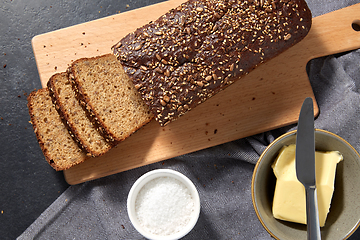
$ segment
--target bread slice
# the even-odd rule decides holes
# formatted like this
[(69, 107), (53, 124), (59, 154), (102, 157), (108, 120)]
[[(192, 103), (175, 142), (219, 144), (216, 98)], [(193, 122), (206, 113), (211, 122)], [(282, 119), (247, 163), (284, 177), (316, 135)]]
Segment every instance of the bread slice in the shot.
[(124, 71), (120, 63), (113, 54), (109, 54), (91, 58), (84, 58), (76, 60), (68, 69), (69, 77), (77, 91), (78, 96), (81, 101), (81, 103), (85, 105), (91, 116), (95, 120), (106, 137), (112, 141), (122, 141), (154, 118), (148, 106), (143, 101), (140, 95), (136, 90), (132, 82)]
[(98, 156), (102, 155), (111, 149), (114, 144), (105, 140), (96, 127), (89, 119), (86, 114), (86, 110), (83, 109), (76, 97), (75, 93), (69, 80), (67, 73), (57, 73), (52, 76), (49, 81), (47, 85), (51, 95), (54, 103), (61, 117), (65, 120), (67, 125), (78, 141), (85, 150), (94, 156)]
[(28, 106), (32, 124), (36, 136), (47, 162), (57, 171), (64, 170), (82, 162), (88, 157), (86, 152), (81, 149), (73, 139), (63, 123), (61, 118), (52, 102), (52, 100), (48, 89), (44, 88), (32, 92), (28, 97)]

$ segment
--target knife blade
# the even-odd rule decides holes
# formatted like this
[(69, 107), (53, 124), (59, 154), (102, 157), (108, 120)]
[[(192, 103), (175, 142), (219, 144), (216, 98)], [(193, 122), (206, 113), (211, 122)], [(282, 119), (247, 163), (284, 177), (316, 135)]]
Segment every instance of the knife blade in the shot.
[(320, 230), (318, 208), (317, 199), (316, 182), (315, 159), (315, 142), (314, 119), (314, 115), (313, 102), (312, 98), (306, 98), (303, 103), (299, 117), (296, 139), (296, 153), (295, 157), (296, 167), (296, 174), (299, 181), (304, 185), (305, 189), (306, 201), (307, 235), (309, 240), (317, 239), (321, 239)]

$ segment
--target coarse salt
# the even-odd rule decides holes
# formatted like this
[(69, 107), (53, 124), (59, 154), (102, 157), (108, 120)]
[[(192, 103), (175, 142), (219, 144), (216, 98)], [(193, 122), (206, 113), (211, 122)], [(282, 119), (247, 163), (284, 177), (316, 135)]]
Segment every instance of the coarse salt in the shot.
[(176, 179), (171, 177), (159, 177), (150, 181), (143, 186), (139, 192), (135, 201), (135, 211), (140, 224), (144, 229), (153, 234), (164, 236), (170, 235), (181, 231), (189, 222), (195, 213), (195, 203), (189, 190), (183, 183)]

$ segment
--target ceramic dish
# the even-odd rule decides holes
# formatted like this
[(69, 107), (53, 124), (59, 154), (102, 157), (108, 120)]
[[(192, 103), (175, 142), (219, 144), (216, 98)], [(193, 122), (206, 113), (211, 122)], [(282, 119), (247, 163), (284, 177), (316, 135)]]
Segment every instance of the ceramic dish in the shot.
[[(333, 196), (329, 213), (324, 227), (321, 228), (321, 233), (322, 239), (332, 239), (336, 240), (348, 238), (359, 226), (360, 222), (360, 156), (350, 144), (340, 137), (327, 131), (316, 129), (315, 134), (315, 148), (319, 151), (328, 151), (337, 150), (343, 155), (344, 160), (339, 163), (337, 167), (335, 181), (335, 190)], [(276, 180), (271, 165), (282, 147), (287, 145), (296, 143), (296, 130), (281, 136), (271, 143), (261, 155), (255, 167), (252, 179), (252, 200), (257, 215), (264, 228), (276, 239), (298, 240), (307, 238), (306, 225), (278, 220), (273, 217), (272, 212), (272, 201), (274, 193)]]
[[(140, 177), (133, 185), (129, 193), (127, 201), (127, 209), (129, 217), (133, 225), (138, 232), (148, 239), (161, 240), (179, 239), (183, 237), (191, 231), (197, 222), (200, 212), (200, 199), (195, 185), (184, 175), (176, 171), (167, 169), (157, 169), (149, 172)], [(148, 198), (146, 202), (150, 204), (144, 208), (155, 211), (153, 215), (159, 215), (161, 222), (166, 223), (170, 221), (165, 221), (166, 216), (169, 216), (167, 212), (173, 212), (170, 217), (174, 221), (173, 216), (180, 215), (176, 209), (180, 209), (181, 215), (185, 212), (190, 214), (185, 216), (182, 215), (182, 219), (186, 218), (188, 219), (187, 223), (184, 222), (181, 227), (177, 228), (182, 230), (166, 235), (153, 234), (155, 230), (147, 227), (154, 224), (149, 224), (145, 227), (139, 220), (137, 210), (137, 204), (136, 202), (138, 195), (143, 197), (145, 194), (139, 192), (144, 188), (150, 186), (154, 186), (154, 181), (151, 180), (158, 180), (156, 187), (152, 187), (147, 198)], [(168, 205), (172, 205), (174, 201), (180, 203), (184, 195), (191, 195), (191, 199), (193, 203), (192, 211), (188, 210), (188, 205), (182, 208), (170, 206), (170, 210), (162, 214), (157, 214), (164, 210)], [(177, 185), (180, 182), (182, 194), (176, 194), (172, 188), (168, 187), (169, 184), (173, 184)], [(175, 195), (179, 197), (167, 202), (169, 198), (176, 196)], [(153, 204), (155, 198), (159, 203)], [(164, 198), (156, 197), (160, 195), (164, 195)], [(175, 221), (173, 225), (177, 225), (179, 222)], [(190, 197), (185, 197), (187, 202)], [(162, 199), (164, 200), (161, 202), (157, 200)], [(159, 226), (158, 230), (164, 226)], [(153, 209), (155, 205), (157, 209)], [(149, 219), (153, 219), (152, 215)], [(153, 197), (155, 193), (157, 196)], [(151, 203), (149, 199), (153, 201)]]

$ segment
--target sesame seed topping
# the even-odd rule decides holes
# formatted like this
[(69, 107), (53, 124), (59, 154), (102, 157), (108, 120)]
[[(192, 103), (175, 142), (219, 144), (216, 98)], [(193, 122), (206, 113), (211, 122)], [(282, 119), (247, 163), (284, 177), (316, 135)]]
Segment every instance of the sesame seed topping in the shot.
[(290, 39), (291, 38), (291, 34), (286, 34), (284, 37), (285, 42), (286, 41)]
[(204, 10), (202, 7), (198, 7), (197, 6), (196, 11), (201, 12)]
[(189, 1), (172, 10), (155, 21), (148, 24), (128, 35), (113, 47), (114, 53), (122, 64), (142, 96), (154, 112), (157, 120), (164, 126), (191, 109), (201, 102), (205, 101), (222, 89), (250, 72), (253, 68), (267, 60), (276, 53), (284, 50), (304, 37), (310, 28), (311, 20), (311, 14), (303, 0), (235, 0), (231, 1), (219, 0), (210, 0), (198, 2)]

